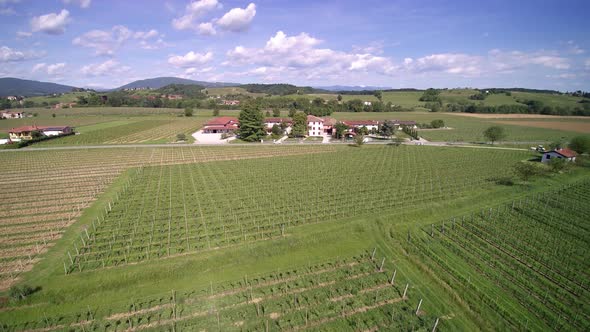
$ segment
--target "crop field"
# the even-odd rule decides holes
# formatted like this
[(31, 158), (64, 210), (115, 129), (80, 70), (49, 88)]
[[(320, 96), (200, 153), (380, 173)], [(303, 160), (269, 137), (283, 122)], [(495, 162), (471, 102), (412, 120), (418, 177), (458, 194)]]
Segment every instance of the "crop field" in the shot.
[(554, 119), (540, 119), (536, 120), (504, 120), (494, 121), (495, 123), (520, 126), (553, 129), (555, 129), (583, 133), (590, 133), (590, 119), (572, 119), (570, 120), (566, 119), (558, 119), (557, 121)]
[(86, 208), (126, 169), (151, 165), (168, 165), (182, 163), (196, 163), (217, 160), (230, 160), (246, 158), (260, 158), (284, 155), (297, 155), (331, 151), (335, 148), (328, 146), (294, 146), (282, 148), (269, 146), (264, 148), (238, 147), (225, 148), (221, 154), (219, 148), (196, 147), (95, 149), (50, 151), (8, 151), (0, 153), (0, 164), (3, 170), (3, 178), (0, 185), (0, 290), (5, 289), (15, 282), (20, 274), (31, 269), (38, 261), (38, 256), (44, 253), (59, 239), (66, 228), (76, 221), (82, 212)]
[(305, 266), (264, 275), (248, 276), (231, 282), (210, 284), (207, 288), (178, 292), (174, 291), (155, 297), (137, 299), (125, 307), (108, 310), (88, 310), (71, 316), (53, 317), (42, 322), (27, 322), (20, 326), (11, 326), (7, 329), (38, 331), (52, 331), (66, 328), (90, 331), (115, 331), (123, 329), (127, 331), (194, 330), (212, 330), (233, 331), (254, 330), (259, 331), (280, 330), (287, 331), (310, 330), (352, 330), (374, 330), (382, 328), (391, 328), (405, 330), (427, 330), (438, 324), (438, 319), (421, 310), (423, 300), (409, 290), (409, 283), (397, 274), (397, 269), (386, 262), (386, 258), (374, 251), (360, 254), (354, 257)]
[[(256, 241), (283, 236), (295, 225), (333, 220), (369, 213), (373, 211), (415, 206), (428, 202), (451, 199), (466, 195), (471, 191), (490, 185), (489, 177), (506, 175), (510, 165), (529, 156), (527, 152), (472, 151), (469, 155), (453, 149), (425, 148), (426, 154), (411, 154), (412, 148), (381, 146), (356, 151), (349, 149), (330, 154), (277, 158), (269, 160), (249, 160), (189, 165), (150, 167), (137, 170), (126, 188), (107, 209), (75, 243), (65, 262), (68, 273), (178, 255), (184, 253), (234, 245), (241, 242)], [(350, 188), (358, 188), (354, 196), (346, 194)], [(491, 173), (488, 164), (498, 165)], [(250, 183), (258, 183), (257, 188), (251, 188)], [(308, 174), (304, 177), (292, 176), (298, 174)]]
[[(368, 119), (381, 120), (391, 119), (404, 120), (413, 120), (419, 123), (429, 123), (435, 119), (442, 119), (450, 129), (423, 130), (419, 131), (420, 136), (431, 141), (464, 142), (486, 142), (483, 133), (489, 126), (498, 125), (496, 121), (504, 119), (491, 119), (465, 116), (453, 113), (411, 112), (367, 113), (368, 112), (360, 113), (338, 112), (331, 115), (338, 120)], [(505, 140), (515, 142), (548, 142), (570, 138), (579, 134), (579, 130), (562, 125), (553, 129), (544, 128), (526, 125), (526, 122), (514, 122), (510, 121), (500, 125), (505, 128), (507, 136)], [(552, 121), (557, 121), (567, 123), (573, 123), (569, 121), (577, 121), (585, 125), (588, 121), (577, 119), (574, 120), (567, 117), (554, 117)]]
[(588, 225), (590, 206), (580, 202), (587, 202), (590, 197), (590, 183), (586, 180), (576, 184), (479, 211), (426, 226), (408, 245), (412, 251), (429, 263), (432, 269), (443, 272), (439, 274), (445, 283), (457, 289), (468, 302), (474, 311), (481, 313), (493, 313), (496, 328), (502, 330), (568, 330), (587, 331), (590, 327), (590, 232)]

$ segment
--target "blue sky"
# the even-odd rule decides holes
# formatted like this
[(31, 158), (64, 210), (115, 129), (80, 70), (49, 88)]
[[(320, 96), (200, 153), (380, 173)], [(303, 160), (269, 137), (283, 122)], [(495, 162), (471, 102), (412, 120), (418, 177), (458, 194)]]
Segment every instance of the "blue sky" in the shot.
[(287, 83), (318, 86), (333, 85), (374, 85), (392, 87), (521, 87), (566, 90), (590, 90), (590, 25), (586, 15), (590, 8), (590, 1), (496, 1), (378, 1), (256, 0), (252, 1), (222, 0), (176, 1), (36, 0), (0, 0), (0, 77), (7, 76), (56, 82), (86, 87), (116, 87), (135, 80), (161, 76), (175, 76), (199, 80), (247, 83)]

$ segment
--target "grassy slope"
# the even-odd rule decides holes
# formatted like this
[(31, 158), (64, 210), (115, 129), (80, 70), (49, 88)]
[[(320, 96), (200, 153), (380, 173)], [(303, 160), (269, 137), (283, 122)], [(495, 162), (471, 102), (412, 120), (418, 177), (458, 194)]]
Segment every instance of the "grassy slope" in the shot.
[(41, 318), (45, 315), (80, 312), (88, 306), (94, 309), (108, 307), (114, 310), (125, 311), (129, 303), (134, 299), (166, 294), (172, 289), (178, 290), (207, 288), (210, 282), (218, 282), (241, 279), (246, 275), (255, 275), (356, 254), (377, 247), (380, 254), (385, 254), (389, 259), (386, 263), (397, 265), (400, 280), (406, 280), (412, 284), (411, 294), (425, 299), (423, 309), (438, 315), (453, 314), (454, 318), (443, 323), (450, 330), (474, 330), (489, 317), (476, 317), (467, 310), (460, 300), (452, 300), (455, 295), (452, 290), (442, 288), (436, 281), (436, 277), (405, 254), (400, 244), (404, 239), (408, 229), (484, 207), (576, 180), (588, 176), (588, 172), (578, 171), (577, 173), (540, 179), (528, 186), (496, 187), (489, 191), (477, 191), (465, 198), (448, 202), (426, 205), (417, 210), (401, 212), (385, 212), (344, 220), (299, 226), (290, 230), (285, 238), (227, 248), (123, 267), (63, 275), (63, 260), (65, 251), (72, 248), (70, 244), (83, 228), (90, 225), (95, 216), (126, 182), (130, 172), (124, 174), (87, 210), (76, 224), (68, 229), (64, 237), (50, 250), (45, 259), (30, 272), (24, 275), (26, 282), (36, 286), (41, 286), (43, 290), (23, 303), (33, 305), (13, 311), (0, 311), (0, 321), (17, 322)]

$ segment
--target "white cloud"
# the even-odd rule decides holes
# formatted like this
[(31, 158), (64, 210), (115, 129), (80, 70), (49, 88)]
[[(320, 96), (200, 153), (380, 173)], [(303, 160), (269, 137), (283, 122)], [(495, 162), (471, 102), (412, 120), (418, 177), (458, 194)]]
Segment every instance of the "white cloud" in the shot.
[(207, 13), (217, 8), (221, 8), (221, 4), (216, 0), (200, 0), (196, 1), (193, 1), (188, 4), (185, 9), (184, 15), (178, 18), (172, 20), (172, 24), (174, 28), (178, 30), (182, 30), (193, 29), (198, 31), (199, 23), (196, 22), (197, 19), (203, 16)]
[(213, 56), (213, 52), (208, 52), (204, 54), (196, 53), (191, 51), (184, 55), (185, 56), (179, 55), (174, 55), (169, 57), (168, 63), (177, 67), (191, 67), (201, 65), (206, 63), (212, 60)]
[(584, 65), (586, 69), (590, 69), (590, 58), (587, 58), (584, 63)]
[(98, 63), (86, 65), (81, 68), (81, 73), (87, 76), (112, 76), (125, 73), (129, 71), (131, 67), (125, 66), (121, 66), (120, 63), (112, 59), (111, 59), (102, 63)]
[(5, 16), (11, 16), (16, 14), (16, 11), (12, 8), (1, 8), (0, 11), (0, 15)]
[(567, 41), (568, 51), (571, 54), (577, 55), (585, 53), (585, 50), (580, 47), (579, 45), (575, 44), (573, 40)]
[(38, 58), (42, 56), (42, 53), (28, 52), (30, 51), (24, 52), (13, 49), (3, 45), (0, 49), (0, 62), (15, 62), (28, 60)]
[(404, 59), (405, 69), (410, 71), (419, 73), (428, 72), (444, 72), (450, 74), (454, 74), (468, 76), (480, 75), (482, 71), (481, 63), (483, 59), (479, 56), (475, 56), (464, 54), (442, 53), (444, 54), (434, 54), (415, 59), (408, 58)]
[(39, 31), (44, 32), (48, 34), (55, 35), (64, 34), (66, 25), (70, 22), (69, 15), (69, 11), (64, 9), (63, 8), (59, 14), (53, 13), (32, 18), (30, 23), (33, 32), (37, 32)]
[(217, 34), (216, 33), (216, 31), (212, 23), (208, 22), (206, 23), (200, 23), (197, 28), (197, 32), (201, 35), (209, 35), (209, 36)]
[(234, 8), (229, 11), (219, 19), (215, 22), (218, 26), (225, 30), (236, 32), (244, 31), (248, 28), (251, 22), (256, 14), (256, 6), (254, 3), (250, 3), (246, 8)]
[(66, 4), (76, 4), (80, 6), (82, 8), (87, 8), (90, 6), (91, 2), (91, 0), (63, 0), (63, 3)]
[(516, 69), (520, 69), (526, 66), (533, 65), (538, 65), (554, 69), (568, 69), (571, 67), (568, 59), (559, 55), (555, 52), (547, 51), (542, 51), (529, 53), (518, 51), (513, 51), (507, 52), (496, 49), (492, 49), (488, 54), (489, 61), (493, 67), (500, 71), (510, 72)]
[(47, 66), (47, 73), (50, 75), (54, 75), (62, 72), (66, 65), (66, 63), (55, 63), (57, 64), (52, 64)]
[(16, 33), (17, 37), (18, 38), (27, 38), (32, 36), (32, 33), (31, 32), (19, 31)]
[(159, 36), (158, 30), (152, 29), (151, 30), (143, 32), (144, 31), (138, 31), (134, 33), (134, 38), (138, 39), (142, 39), (144, 40), (157, 37)]
[(33, 65), (32, 72), (36, 72), (41, 70), (45, 68), (46, 67), (46, 63), (39, 63), (34, 66)]
[(152, 45), (151, 40), (161, 36), (157, 30), (152, 29), (148, 31), (133, 31), (124, 26), (119, 25), (114, 27), (110, 30), (92, 30), (74, 39), (72, 44), (80, 46), (94, 49), (97, 55), (112, 55), (127, 41), (131, 39), (139, 40), (140, 47), (147, 49), (154, 49), (163, 47), (168, 45), (160, 38)]

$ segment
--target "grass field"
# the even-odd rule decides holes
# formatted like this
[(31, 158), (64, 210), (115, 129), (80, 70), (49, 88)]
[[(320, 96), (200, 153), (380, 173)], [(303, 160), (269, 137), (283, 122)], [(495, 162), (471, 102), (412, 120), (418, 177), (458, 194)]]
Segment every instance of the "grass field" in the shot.
[[(531, 157), (529, 152), (494, 150), (423, 147), (366, 146), (361, 148), (313, 145), (309, 146), (255, 146), (148, 148), (110, 148), (79, 150), (2, 152), (0, 162), (28, 166), (12, 170), (3, 188), (2, 211), (9, 214), (2, 217), (2, 259), (18, 270), (4, 274), (41, 289), (22, 302), (12, 302), (0, 311), (0, 322), (5, 330), (189, 330), (194, 329), (221, 330), (335, 330), (349, 331), (380, 329), (431, 330), (438, 318), (438, 330), (491, 330), (512, 325), (514, 314), (532, 329), (550, 326), (525, 305), (515, 300), (508, 277), (497, 284), (471, 270), (484, 268), (468, 260), (445, 258), (441, 260), (468, 275), (473, 284), (492, 288), (467, 287), (452, 281), (456, 276), (437, 266), (442, 263), (420, 248), (438, 246), (433, 252), (440, 255), (453, 248), (438, 244), (442, 221), (484, 210), (484, 219), (492, 206), (494, 220), (511, 219), (510, 225), (521, 221), (530, 230), (509, 229), (511, 234), (533, 234), (534, 222), (520, 217), (520, 207), (557, 218), (562, 208), (570, 211), (564, 220), (587, 213), (558, 204), (540, 212), (554, 187), (587, 188), (576, 183), (589, 177), (586, 169), (575, 169), (572, 173), (548, 176), (524, 185), (498, 186), (490, 178), (510, 175), (511, 164)], [(46, 183), (63, 183), (63, 188), (78, 188), (78, 193), (68, 190), (84, 206), (50, 241), (51, 231), (34, 227), (51, 221), (29, 219), (22, 229), (18, 221), (23, 212), (31, 216), (60, 213), (43, 210), (32, 196), (16, 210), (9, 204), (11, 187), (27, 192)], [(44, 206), (69, 211), (75, 204), (62, 196), (48, 195)], [(473, 302), (490, 294), (502, 294), (495, 301), (512, 313), (501, 321), (493, 301)], [(15, 247), (32, 251), (45, 237), (49, 244), (30, 262), (25, 250), (15, 257)], [(585, 189), (566, 190), (560, 202), (580, 200)], [(570, 263), (555, 266), (575, 280), (582, 276)], [(109, 174), (102, 187), (81, 185)], [(505, 209), (512, 200), (523, 203), (510, 212)], [(562, 250), (569, 250), (588, 237), (582, 234), (578, 240)], [(563, 310), (561, 326), (571, 321)], [(435, 238), (430, 238), (430, 224), (435, 224)], [(448, 227), (459, 234), (459, 222)], [(30, 162), (41, 159), (52, 167)], [(583, 327), (582, 315), (573, 327)], [(20, 264), (29, 264), (26, 270), (18, 271)], [(481, 227), (492, 227), (487, 220)], [(546, 297), (552, 302), (553, 290)]]

